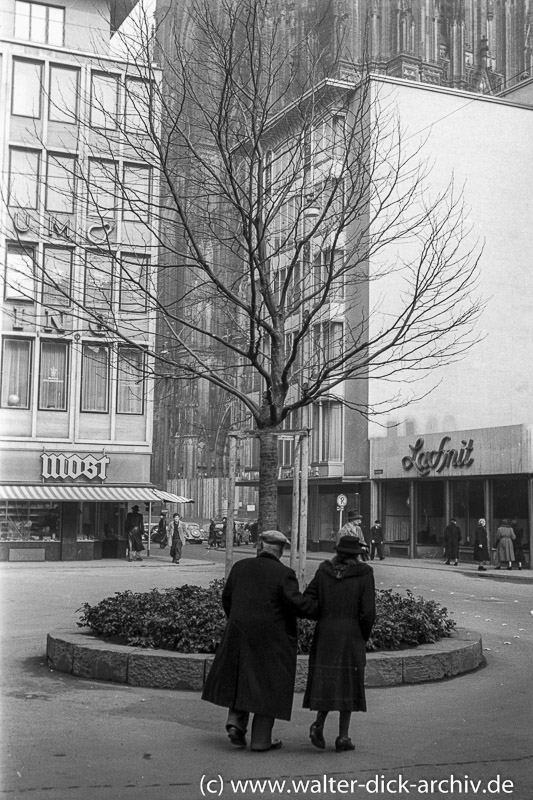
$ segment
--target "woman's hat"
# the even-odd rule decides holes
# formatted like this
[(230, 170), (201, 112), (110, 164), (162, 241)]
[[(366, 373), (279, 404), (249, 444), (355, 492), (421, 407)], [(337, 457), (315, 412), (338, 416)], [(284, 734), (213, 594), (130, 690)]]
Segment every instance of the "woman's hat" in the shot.
[(352, 555), (359, 555), (366, 552), (357, 538), (353, 536), (342, 536), (337, 544), (334, 548), (337, 552)]
[(132, 507), (132, 511), (139, 511), (139, 506), (137, 505), (133, 505)]

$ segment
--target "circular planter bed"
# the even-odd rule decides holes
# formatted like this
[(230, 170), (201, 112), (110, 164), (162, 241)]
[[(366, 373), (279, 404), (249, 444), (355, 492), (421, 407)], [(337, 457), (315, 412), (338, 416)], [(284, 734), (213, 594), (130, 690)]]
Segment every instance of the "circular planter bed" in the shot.
[[(201, 691), (213, 658), (213, 655), (192, 653), (184, 654), (166, 650), (147, 649), (108, 643), (92, 635), (75, 631), (56, 631), (48, 634), (46, 654), (49, 666), (56, 670), (87, 679), (109, 681), (136, 686), (182, 690)], [(453, 677), (480, 667), (484, 663), (481, 636), (475, 632), (457, 627), (452, 635), (435, 643), (422, 645), (406, 650), (367, 653), (366, 685), (370, 687), (389, 686), (440, 680)], [(302, 692), (305, 686), (308, 657), (301, 654), (298, 658), (295, 691)]]

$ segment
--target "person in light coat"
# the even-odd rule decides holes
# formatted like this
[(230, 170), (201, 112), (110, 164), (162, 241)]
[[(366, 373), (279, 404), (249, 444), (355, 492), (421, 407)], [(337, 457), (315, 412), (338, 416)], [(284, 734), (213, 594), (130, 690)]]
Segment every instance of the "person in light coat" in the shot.
[(501, 523), (496, 532), (495, 543), (497, 550), (497, 555), (499, 563), (496, 569), (501, 569), (502, 563), (507, 563), (507, 569), (512, 571), (512, 563), (515, 559), (513, 543), (515, 539), (515, 534), (508, 520), (504, 519)]
[(171, 541), (170, 555), (172, 559), (173, 564), (179, 564), (181, 559), (183, 546), (186, 540), (185, 528), (184, 524), (180, 521), (180, 515), (177, 511), (173, 516), (173, 519), (169, 529), (169, 534)]

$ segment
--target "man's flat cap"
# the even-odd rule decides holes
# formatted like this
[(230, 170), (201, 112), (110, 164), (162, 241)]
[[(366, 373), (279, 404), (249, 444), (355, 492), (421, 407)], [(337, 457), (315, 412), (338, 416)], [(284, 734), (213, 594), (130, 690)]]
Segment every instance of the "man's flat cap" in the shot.
[(260, 539), (264, 542), (268, 544), (289, 545), (290, 543), (289, 539), (281, 532), (276, 530), (268, 530), (260, 534)]

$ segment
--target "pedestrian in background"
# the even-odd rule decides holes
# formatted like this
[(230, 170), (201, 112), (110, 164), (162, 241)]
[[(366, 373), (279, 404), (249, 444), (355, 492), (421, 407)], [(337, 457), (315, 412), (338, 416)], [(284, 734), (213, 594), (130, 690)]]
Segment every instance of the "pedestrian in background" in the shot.
[(142, 561), (141, 552), (145, 549), (143, 544), (142, 537), (144, 530), (143, 516), (139, 511), (139, 505), (134, 505), (126, 517), (125, 530), (128, 543), (128, 561), (137, 560)]
[(450, 565), (451, 560), (453, 560), (456, 567), (458, 564), (459, 548), (462, 538), (461, 530), (457, 524), (455, 518), (451, 518), (449, 523), (444, 532), (444, 538), (446, 565)]
[(371, 546), (370, 559), (374, 560), (376, 552), (380, 560), (384, 560), (383, 543), (384, 538), (382, 526), (379, 520), (376, 520), (370, 531), (371, 537)]
[(320, 749), (326, 748), (323, 729), (329, 711), (339, 711), (339, 726), (335, 746), (337, 752), (356, 749), (348, 733), (352, 712), (367, 711), (364, 681), (366, 658), (366, 643), (371, 633), (375, 618), (375, 590), (373, 570), (369, 565), (361, 562), (363, 548), (354, 536), (343, 536), (335, 547), (336, 555), (331, 561), (322, 562), (303, 595), (318, 603), (318, 620), (315, 630), (310, 651), (307, 683), (302, 707), (317, 711), (316, 721), (310, 727), (311, 744)]
[(168, 519), (168, 509), (162, 509), (160, 517), (157, 527), (154, 533), (151, 537), (152, 542), (159, 545), (162, 550), (168, 545), (169, 537), (169, 529), (171, 526)]
[(297, 647), (297, 617), (311, 617), (316, 611), (316, 601), (300, 592), (294, 571), (280, 561), (287, 538), (280, 531), (270, 530), (260, 534), (260, 548), (256, 557), (243, 559), (233, 565), (222, 593), (222, 605), (227, 618), (227, 624), (206, 681), (202, 699), (229, 709), (226, 728), (231, 744), (241, 748), (247, 747), (245, 738), (250, 713), (254, 714), (251, 732), (251, 750), (264, 751), (281, 747), (281, 741), (271, 737), (275, 718), (290, 720), (295, 682)]
[(478, 571), (486, 571), (485, 562), (491, 561), (490, 560), (488, 545), (488, 532), (486, 528), (486, 520), (482, 518), (478, 522), (475, 533), (474, 542), (474, 557), (478, 564)]
[(523, 540), (523, 529), (518, 522), (516, 518), (511, 521), (511, 526), (515, 535), (515, 539), (513, 544), (515, 559), (517, 561), (518, 569), (522, 571), (522, 564), (524, 559)]
[(216, 548), (217, 542), (217, 528), (214, 519), (211, 519), (210, 522), (208, 534), (208, 549)]
[(497, 555), (499, 563), (496, 567), (498, 571), (503, 563), (507, 563), (507, 569), (512, 571), (512, 563), (515, 559), (513, 543), (516, 537), (514, 532), (507, 519), (503, 519), (496, 532), (495, 543), (497, 550)]
[(338, 532), (336, 538), (336, 543), (338, 544), (341, 538), (345, 536), (352, 536), (358, 540), (362, 547), (366, 548), (367, 553), (367, 543), (366, 543), (362, 528), (362, 516), (357, 512), (350, 510), (347, 514), (347, 521)]
[(183, 545), (185, 544), (186, 538), (184, 526), (180, 519), (180, 515), (177, 511), (173, 516), (170, 533), (171, 535), (171, 545), (170, 554), (173, 564), (179, 564), (182, 554)]

